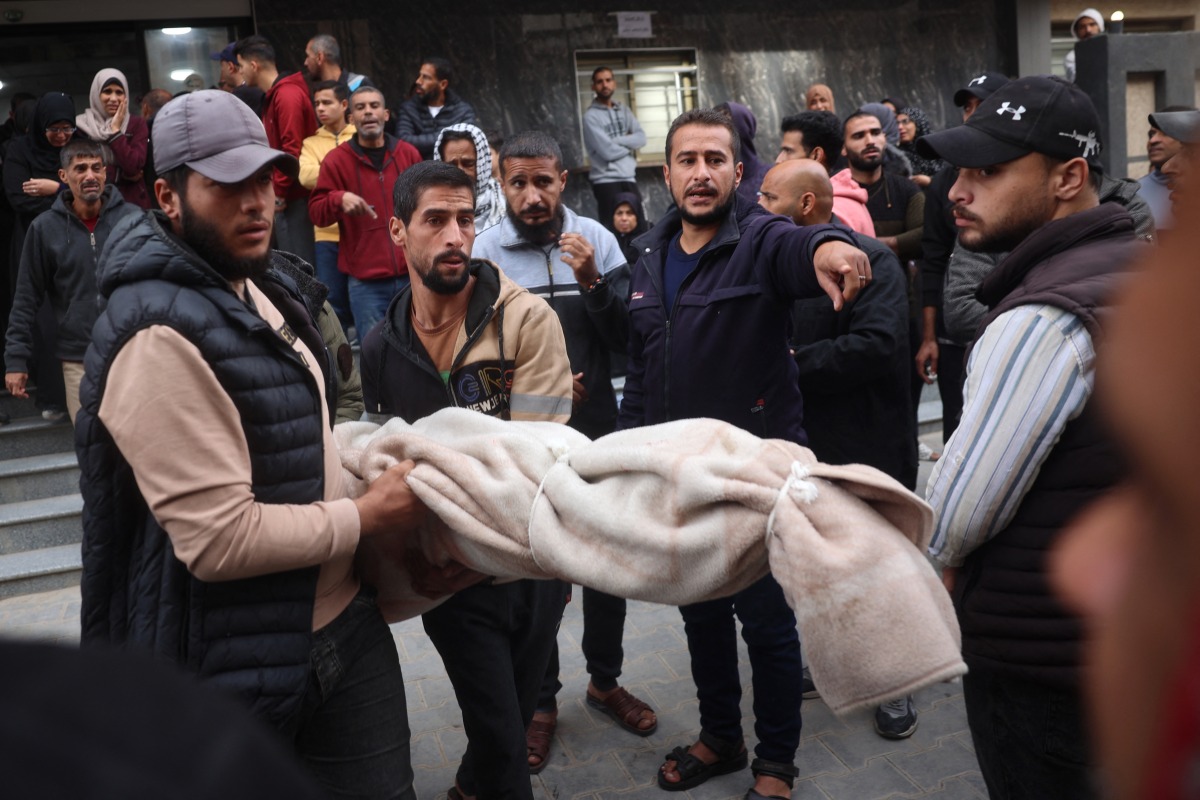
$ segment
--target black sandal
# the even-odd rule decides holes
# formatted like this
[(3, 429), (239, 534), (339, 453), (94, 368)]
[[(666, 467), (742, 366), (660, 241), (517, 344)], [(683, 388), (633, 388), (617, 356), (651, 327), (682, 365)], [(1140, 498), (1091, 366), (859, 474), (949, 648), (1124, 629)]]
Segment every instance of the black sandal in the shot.
[[(764, 759), (757, 758), (750, 764), (753, 776), (764, 775), (778, 779), (786, 783), (789, 788), (793, 787), (795, 778), (799, 775), (799, 769), (793, 764), (768, 761)], [(790, 796), (770, 795), (762, 795), (752, 788), (745, 794), (745, 800), (790, 800)]]
[(713, 777), (731, 773), (745, 768), (749, 760), (743, 741), (726, 742), (715, 737), (702, 730), (699, 735), (699, 741), (719, 756), (716, 762), (709, 764), (689, 752), (687, 748), (682, 746), (675, 748), (663, 760), (676, 762), (675, 772), (681, 777), (678, 782), (671, 782), (666, 780), (660, 767), (657, 781), (660, 788), (667, 791), (684, 791), (700, 785)]

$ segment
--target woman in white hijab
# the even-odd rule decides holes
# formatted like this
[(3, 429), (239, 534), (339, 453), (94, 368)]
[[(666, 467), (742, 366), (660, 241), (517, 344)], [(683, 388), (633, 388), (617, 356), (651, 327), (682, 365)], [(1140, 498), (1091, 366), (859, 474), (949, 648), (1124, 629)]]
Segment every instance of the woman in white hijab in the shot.
[(126, 201), (144, 208), (151, 208), (151, 200), (143, 179), (143, 172), (146, 164), (150, 130), (145, 120), (130, 113), (128, 83), (123, 73), (115, 69), (102, 69), (94, 77), (90, 92), (90, 107), (76, 118), (76, 126), (91, 140), (105, 143), (112, 149), (113, 159), (108, 168), (108, 182), (116, 186)]

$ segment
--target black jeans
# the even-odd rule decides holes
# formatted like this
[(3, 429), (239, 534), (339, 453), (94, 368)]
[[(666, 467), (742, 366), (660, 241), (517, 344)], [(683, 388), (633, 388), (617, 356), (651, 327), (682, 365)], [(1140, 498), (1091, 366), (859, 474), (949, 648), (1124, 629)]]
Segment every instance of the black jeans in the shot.
[[(627, 604), (624, 598), (611, 595), (583, 586), (583, 633), (581, 648), (586, 660), (586, 667), (592, 683), (598, 691), (605, 692), (617, 688), (623, 664), (623, 635)], [(551, 712), (557, 709), (556, 695), (563, 686), (559, 680), (560, 667), (558, 643), (556, 638), (540, 690), (536, 708), (540, 712)]]
[(383, 619), (375, 602), (376, 590), (365, 585), (348, 607), (333, 621), (313, 634), (309, 683), (296, 722), (295, 749), (325, 790), (335, 797), (401, 798), (415, 800), (409, 742), (410, 738), (403, 678), (391, 630)]
[(742, 741), (740, 700), (742, 692), (739, 671), (734, 614), (740, 621), (751, 664), (757, 757), (774, 762), (793, 763), (800, 739), (802, 666), (796, 621), (777, 582), (769, 575), (733, 596), (680, 607), (685, 626), (693, 678), (696, 684), (702, 730), (726, 742)]
[(1101, 796), (1093, 783), (1085, 711), (1079, 691), (1059, 689), (1004, 675), (967, 663), (971, 671), (964, 678), (964, 695), (968, 720), (977, 757), (991, 800), (1083, 800)]
[(565, 602), (566, 585), (558, 581), (523, 580), (500, 585), (478, 585), (462, 591), (422, 617), (424, 627), (442, 658), (460, 706), (468, 742), (456, 779), (462, 792), (487, 800), (494, 798), (532, 798), (525, 737)]

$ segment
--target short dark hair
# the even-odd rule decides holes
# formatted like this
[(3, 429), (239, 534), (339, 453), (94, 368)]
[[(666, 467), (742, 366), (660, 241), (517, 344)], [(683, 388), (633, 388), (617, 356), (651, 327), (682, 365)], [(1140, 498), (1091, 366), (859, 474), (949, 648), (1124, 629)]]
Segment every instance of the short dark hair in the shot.
[(728, 131), (731, 139), (732, 155), (735, 161), (740, 159), (740, 137), (729, 114), (711, 108), (709, 109), (696, 109), (682, 113), (672, 122), (666, 138), (666, 158), (669, 163), (672, 154), (674, 137), (677, 130), (687, 125), (699, 125), (711, 127), (722, 127)]
[(188, 179), (193, 170), (184, 163), (178, 166), (159, 174), (158, 178), (163, 179), (174, 192), (181, 197), (185, 197)]
[(353, 98), (357, 95), (367, 93), (371, 93), (378, 94), (381, 99), (382, 103), (386, 108), (386, 98), (381, 90), (373, 86), (360, 86), (352, 92), (349, 93), (350, 104), (353, 105)]
[(453, 141), (467, 141), (475, 145), (474, 137), (468, 131), (444, 129), (441, 135), (441, 139), (438, 152), (440, 156), (444, 158), (446, 144)]
[(314, 97), (319, 91), (333, 91), (336, 100), (340, 102), (348, 100), (350, 95), (349, 89), (346, 85), (335, 80), (327, 80), (316, 83), (313, 87), (312, 93)]
[(143, 96), (143, 104), (150, 113), (151, 117), (155, 114), (172, 99), (171, 93), (163, 89), (152, 89)]
[(610, 67), (606, 66), (598, 66), (593, 70), (591, 78), (593, 83), (601, 72), (608, 72), (612, 73), (613, 71)]
[(446, 58), (435, 56), (426, 58), (420, 63), (431, 65), (438, 80), (446, 80), (449, 85), (453, 80), (453, 68), (450, 62)]
[(309, 44), (311, 44), (314, 51), (324, 54), (327, 61), (333, 64), (340, 64), (340, 48), (336, 38), (328, 34), (317, 34), (310, 39)]
[(522, 158), (533, 159), (550, 157), (554, 159), (556, 172), (561, 172), (563, 168), (563, 158), (561, 150), (556, 140), (547, 133), (535, 130), (521, 132), (508, 139), (501, 148), (499, 153), (501, 174), (503, 175), (505, 162), (512, 158)]
[(407, 226), (416, 210), (421, 196), (426, 189), (437, 186), (451, 188), (466, 188), (475, 200), (475, 184), (468, 175), (458, 168), (443, 161), (422, 161), (404, 170), (396, 181), (393, 192), (394, 216)]
[(843, 127), (835, 113), (827, 111), (805, 111), (782, 119), (781, 134), (795, 131), (801, 133), (804, 144), (810, 151), (816, 147), (821, 147), (831, 161), (836, 160), (841, 151), (844, 142)]
[(242, 39), (235, 43), (234, 50), (235, 57), (240, 57), (248, 61), (255, 61), (276, 64), (276, 57), (275, 50), (268, 39), (261, 35), (251, 35)]
[(61, 148), (59, 155), (60, 165), (65, 171), (76, 158), (100, 158), (106, 167), (112, 164), (113, 160), (111, 151), (107, 145), (87, 139), (74, 139)]
[(852, 120), (863, 117), (870, 117), (876, 119), (882, 127), (883, 121), (879, 119), (877, 115), (870, 112), (859, 109), (846, 117), (842, 124), (844, 139), (844, 134), (845, 126), (849, 124)]

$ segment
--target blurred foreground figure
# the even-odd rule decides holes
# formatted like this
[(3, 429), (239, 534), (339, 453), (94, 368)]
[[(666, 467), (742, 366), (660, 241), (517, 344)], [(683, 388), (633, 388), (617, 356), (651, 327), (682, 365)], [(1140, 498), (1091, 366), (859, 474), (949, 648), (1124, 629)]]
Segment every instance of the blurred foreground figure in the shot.
[(1176, 234), (1163, 248), (1146, 254), (1142, 271), (1124, 295), (1110, 327), (1111, 339), (1098, 373), (1099, 400), (1131, 465), (1128, 484), (1096, 503), (1064, 537), (1054, 556), (1053, 573), (1059, 593), (1084, 618), (1089, 637), (1084, 650), (1085, 682), (1093, 740), (1110, 798), (1171, 800), (1200, 797), (1200, 497), (1195, 488), (1200, 465), (1200, 423), (1193, 411), (1200, 398), (1200, 378), (1194, 370), (1179, 368), (1195, 359), (1190, 350), (1200, 324), (1190, 303), (1200, 289), (1195, 253), (1200, 246), (1200, 197), (1195, 189), (1199, 175), (1194, 171), (1185, 178), (1192, 189), (1176, 207)]

